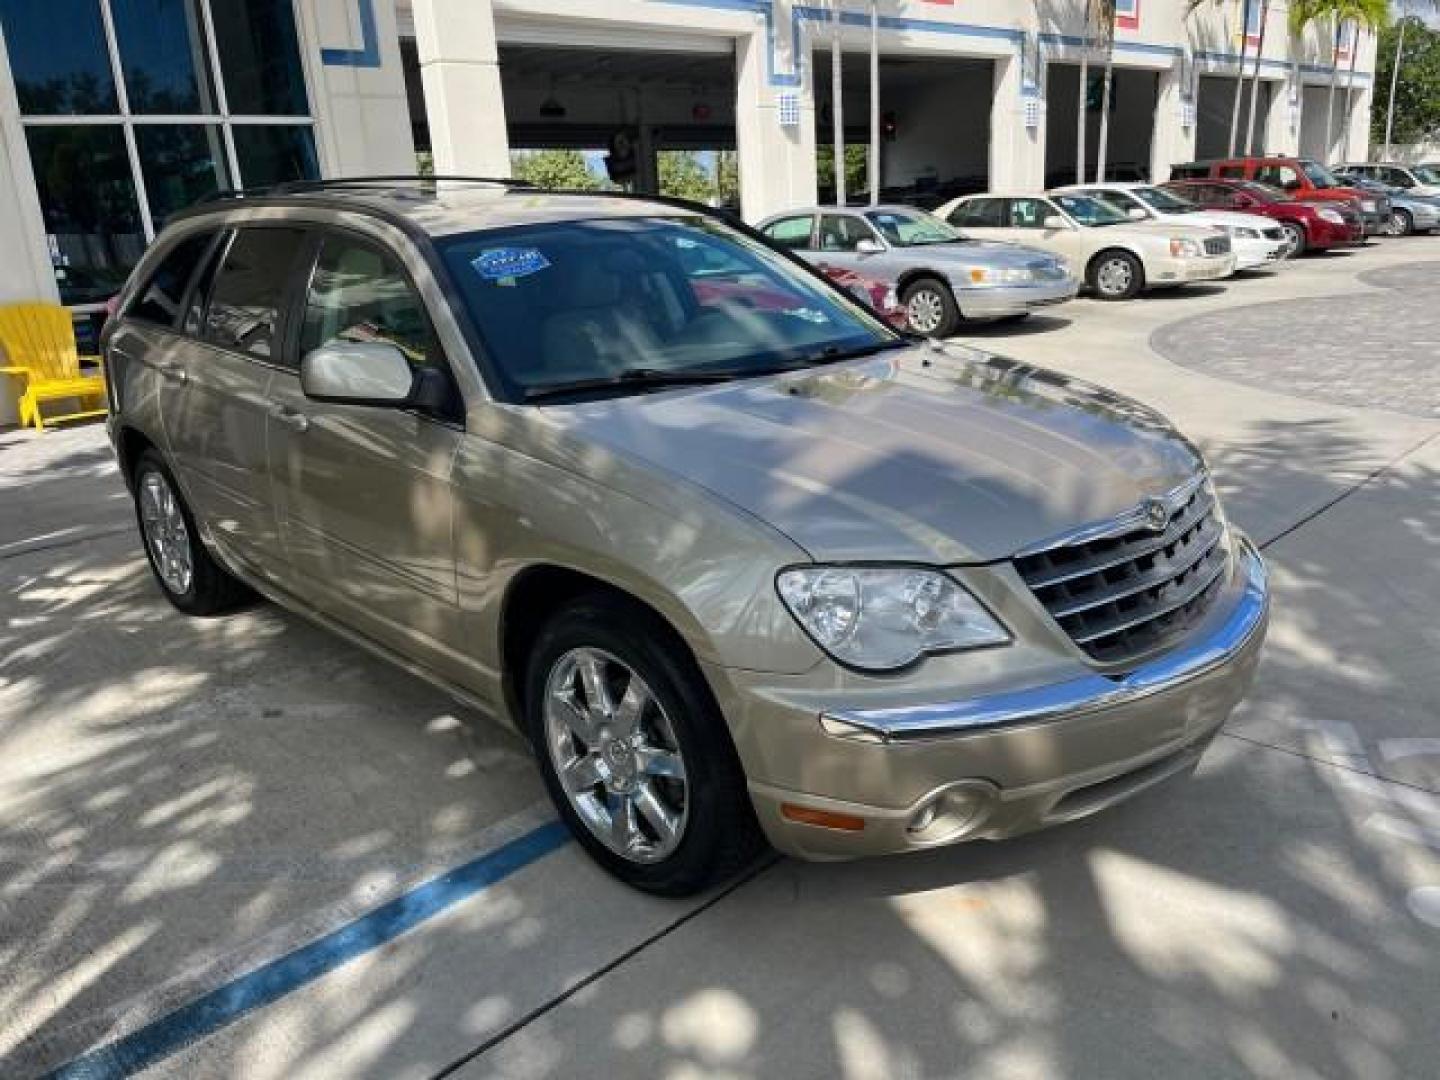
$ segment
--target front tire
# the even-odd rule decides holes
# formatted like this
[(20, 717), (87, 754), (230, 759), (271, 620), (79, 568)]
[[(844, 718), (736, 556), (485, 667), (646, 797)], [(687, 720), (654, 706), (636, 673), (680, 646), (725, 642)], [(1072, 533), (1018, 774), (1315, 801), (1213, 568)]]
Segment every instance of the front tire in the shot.
[(1286, 221), (1281, 223), (1281, 229), (1284, 234), (1285, 242), (1284, 258), (1289, 259), (1298, 257), (1304, 254), (1308, 247), (1308, 238), (1304, 227), (1298, 223)]
[(1408, 236), (1415, 232), (1414, 220), (1412, 215), (1406, 210), (1397, 208), (1392, 210), (1390, 218), (1388, 231), (1389, 235), (1396, 237)]
[(1091, 262), (1087, 276), (1088, 283), (1098, 298), (1108, 301), (1128, 300), (1137, 295), (1144, 288), (1144, 272), (1140, 261), (1128, 251), (1114, 250), (1101, 253)]
[(191, 512), (162, 456), (153, 449), (146, 449), (137, 460), (132, 484), (137, 520), (151, 569), (166, 598), (178, 609), (187, 614), (201, 616), (216, 614), (232, 609), (252, 597), (249, 589), (219, 566), (204, 547)]
[(955, 332), (961, 320), (961, 312), (951, 290), (945, 283), (934, 278), (922, 278), (907, 286), (902, 295), (902, 303), (905, 309), (907, 325), (912, 332), (929, 337), (944, 338)]
[(642, 607), (596, 593), (559, 612), (541, 631), (532, 650), (525, 683), (525, 711), (528, 729), (550, 797), (573, 834), (593, 859), (616, 878), (645, 892), (674, 897), (690, 895), (737, 872), (760, 848), (760, 835), (739, 763), (722, 716), (692, 659), (667, 626)]

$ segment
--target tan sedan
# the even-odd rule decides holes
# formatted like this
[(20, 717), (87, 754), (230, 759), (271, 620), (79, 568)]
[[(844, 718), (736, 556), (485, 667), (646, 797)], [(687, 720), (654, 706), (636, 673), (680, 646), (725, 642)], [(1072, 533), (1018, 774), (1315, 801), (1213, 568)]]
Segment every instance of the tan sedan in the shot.
[(1106, 300), (1128, 299), (1147, 289), (1227, 278), (1235, 272), (1236, 260), (1229, 237), (1217, 229), (1170, 222), (1136, 222), (1111, 204), (1083, 195), (1057, 192), (1048, 194), (989, 194), (962, 197), (941, 207), (935, 213), (970, 235), (1022, 243), (1048, 250), (1067, 259), (1097, 297)]

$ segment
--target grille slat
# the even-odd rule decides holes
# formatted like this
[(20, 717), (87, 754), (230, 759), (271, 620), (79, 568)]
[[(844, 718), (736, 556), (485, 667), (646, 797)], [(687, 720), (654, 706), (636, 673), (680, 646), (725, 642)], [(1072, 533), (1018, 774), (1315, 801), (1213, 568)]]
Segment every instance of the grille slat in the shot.
[(1163, 586), (1192, 569), (1210, 554), (1218, 537), (1218, 526), (1212, 526), (1184, 544), (1186, 552), (1190, 554), (1188, 561), (1177, 564), (1160, 564), (1148, 571), (1123, 579), (1119, 585), (1109, 590), (1084, 594), (1084, 599), (1055, 605), (1050, 608), (1051, 614), (1060, 619), (1065, 619), (1096, 607), (1115, 602), (1150, 588)]
[(1231, 244), (1228, 237), (1216, 237), (1204, 239), (1204, 247), (1206, 254), (1214, 256), (1228, 254), (1231, 249)]
[[(1118, 566), (1161, 550), (1175, 538), (1169, 534), (1176, 532), (1182, 534), (1213, 511), (1213, 498), (1193, 500), (1181, 513), (1181, 522), (1178, 528), (1173, 524), (1160, 534), (1146, 533), (1144, 540), (1106, 550), (1078, 564), (1069, 560), (1052, 570), (1025, 574), (1027, 583), (1033, 590), (1059, 584)], [(1052, 566), (1054, 557), (1075, 552), (1079, 549), (1097, 546), (1091, 544), (1050, 550), (1033, 558), (1046, 559)]]
[(1086, 531), (1088, 537), (1015, 558), (1016, 569), (1059, 626), (1092, 658), (1107, 663), (1121, 663), (1161, 648), (1177, 637), (1202, 614), (1217, 593), (1228, 559), (1214, 496), (1207, 482), (1196, 487), (1185, 503), (1174, 510), (1160, 531), (1134, 525), (1131, 514), (1116, 520), (1115, 531)]

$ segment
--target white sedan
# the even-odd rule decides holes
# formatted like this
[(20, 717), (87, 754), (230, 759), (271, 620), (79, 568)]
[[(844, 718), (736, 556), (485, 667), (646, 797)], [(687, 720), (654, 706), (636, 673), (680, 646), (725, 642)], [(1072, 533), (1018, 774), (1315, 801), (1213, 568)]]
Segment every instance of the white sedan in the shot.
[(1247, 270), (1278, 262), (1285, 258), (1287, 247), (1285, 234), (1277, 222), (1263, 215), (1206, 209), (1160, 187), (1140, 183), (1108, 182), (1083, 185), (1075, 185), (1055, 190), (1090, 196), (1111, 203), (1135, 221), (1156, 221), (1212, 226), (1226, 233), (1231, 239), (1237, 262), (1237, 270)]
[(1101, 300), (1126, 300), (1146, 289), (1227, 278), (1235, 272), (1236, 262), (1229, 236), (1211, 227), (1158, 221), (1135, 221), (1109, 203), (1080, 194), (991, 193), (954, 199), (934, 212), (971, 236), (1028, 244), (1063, 256)]

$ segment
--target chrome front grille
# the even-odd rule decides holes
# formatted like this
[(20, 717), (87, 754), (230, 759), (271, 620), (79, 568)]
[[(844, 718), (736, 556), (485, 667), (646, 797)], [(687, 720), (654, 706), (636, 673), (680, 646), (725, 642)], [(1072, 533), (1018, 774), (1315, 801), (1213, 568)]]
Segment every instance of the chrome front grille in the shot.
[(1229, 237), (1215, 237), (1204, 239), (1204, 248), (1207, 255), (1215, 256), (1228, 254), (1231, 250), (1231, 243)]
[[(1036, 597), (1075, 643), (1095, 660), (1109, 664), (1123, 663), (1160, 649), (1177, 639), (1204, 613), (1219, 592), (1228, 557), (1215, 498), (1208, 482), (1190, 483), (1165, 500), (1151, 500), (1159, 507), (1143, 506), (1113, 522), (1076, 534), (1078, 538), (1016, 557), (1013, 564)], [(1155, 522), (1147, 522), (1147, 510), (1154, 514)]]

